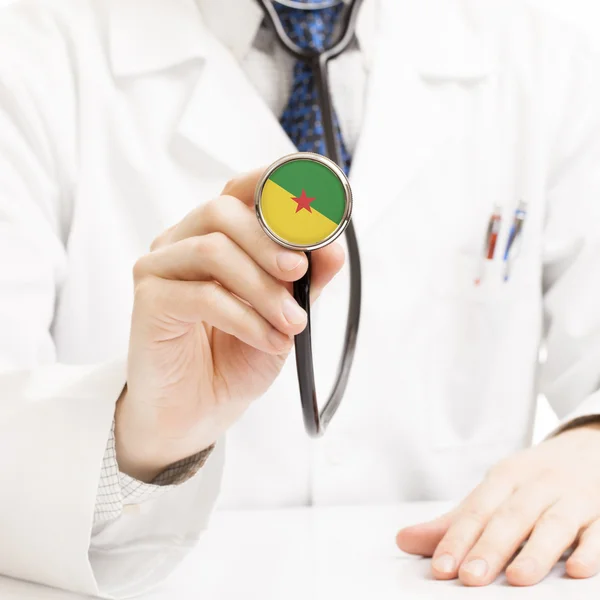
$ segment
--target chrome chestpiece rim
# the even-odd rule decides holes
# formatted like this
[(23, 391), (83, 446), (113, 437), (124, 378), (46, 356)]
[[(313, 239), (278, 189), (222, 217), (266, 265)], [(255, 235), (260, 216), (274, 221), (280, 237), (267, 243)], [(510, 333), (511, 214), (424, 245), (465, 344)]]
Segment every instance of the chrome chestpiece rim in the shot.
[(300, 152), (283, 157), (270, 165), (258, 183), (255, 193), (255, 208), (257, 217), (264, 231), (274, 241), (287, 249), (309, 252), (323, 248), (338, 238), (344, 231), (350, 221), (353, 205), (351, 188), (346, 175), (336, 163), (326, 157), (312, 153)]

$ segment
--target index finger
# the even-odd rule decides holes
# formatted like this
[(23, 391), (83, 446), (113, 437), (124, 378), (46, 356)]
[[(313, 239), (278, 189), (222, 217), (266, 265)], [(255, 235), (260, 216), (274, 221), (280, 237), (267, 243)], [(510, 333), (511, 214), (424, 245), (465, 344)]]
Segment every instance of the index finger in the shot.
[[(191, 237), (199, 235), (202, 233), (199, 229), (202, 211), (205, 209), (205, 203), (198, 206), (184, 217), (181, 221), (170, 227), (159, 235), (152, 243), (150, 249), (154, 250), (163, 246)], [(254, 208), (254, 196), (256, 187), (266, 168), (264, 167), (240, 175), (228, 181), (223, 190), (220, 196), (234, 197), (239, 200), (249, 208)]]
[[(165, 232), (153, 243), (152, 250), (188, 238), (216, 231), (224, 233), (243, 249), (268, 272), (279, 280), (289, 282), (297, 280), (305, 273), (308, 264), (303, 252), (284, 249), (266, 235), (253, 212), (255, 190), (266, 168), (260, 168), (231, 179), (225, 186), (219, 198), (195, 209), (176, 225)], [(312, 253), (313, 259), (311, 298), (313, 302), (322, 290), (341, 268), (344, 262), (344, 253), (339, 244), (333, 243)], [(280, 259), (284, 259), (288, 266), (283, 270)], [(210, 204), (213, 209), (209, 215), (205, 214)]]
[(228, 181), (220, 195), (228, 195), (236, 197), (249, 207), (253, 207), (255, 200), (255, 190), (261, 178), (265, 173), (267, 167), (262, 167), (240, 175)]

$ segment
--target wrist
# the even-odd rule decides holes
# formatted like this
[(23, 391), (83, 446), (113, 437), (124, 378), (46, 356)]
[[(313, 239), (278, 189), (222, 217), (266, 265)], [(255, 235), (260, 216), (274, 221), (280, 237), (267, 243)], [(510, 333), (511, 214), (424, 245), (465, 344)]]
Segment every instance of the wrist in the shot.
[(115, 444), (117, 461), (120, 472), (145, 483), (150, 483), (162, 470), (161, 466), (152, 455), (141, 431), (131, 425), (136, 422), (132, 419), (130, 407), (127, 401), (128, 389), (126, 384), (117, 402), (115, 413)]
[(139, 481), (150, 484), (159, 475), (172, 465), (191, 456), (195, 455), (212, 446), (215, 442), (199, 443), (192, 443), (185, 439), (169, 439), (165, 437), (158, 424), (158, 420), (151, 414), (148, 406), (134, 402), (126, 385), (117, 402), (115, 414), (115, 442), (117, 461), (120, 471)]

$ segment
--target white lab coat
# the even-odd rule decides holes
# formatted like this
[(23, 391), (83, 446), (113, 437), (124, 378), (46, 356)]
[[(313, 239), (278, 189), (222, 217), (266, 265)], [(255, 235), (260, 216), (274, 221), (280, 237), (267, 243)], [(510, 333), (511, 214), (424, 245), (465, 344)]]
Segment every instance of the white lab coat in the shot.
[[(529, 443), (538, 379), (537, 357), (546, 325), (548, 359), (539, 381), (562, 418), (600, 412), (600, 186), (600, 70), (573, 33), (509, 0), (384, 0), (381, 5), (363, 126), (351, 174), (363, 268), (363, 313), (354, 370), (345, 402), (324, 440), (309, 443), (302, 428), (293, 360), (268, 395), (256, 403), (228, 437), (222, 506), (282, 506), (307, 503), (356, 503), (456, 497), (468, 490), (496, 460)], [(88, 592), (131, 594), (153, 584), (173, 568), (204, 527), (219, 487), (224, 443), (195, 479), (95, 533), (88, 553), (99, 472), (117, 398), (122, 387), (132, 299), (131, 267), (155, 236), (198, 204), (213, 198), (232, 175), (270, 162), (294, 148), (231, 56), (203, 26), (190, 0), (56, 0), (21, 3), (0, 16), (0, 365), (6, 370), (0, 380), (0, 573)], [(347, 272), (342, 273), (325, 293), (315, 314), (315, 359), (320, 387), (325, 392), (336, 370), (347, 303)], [(501, 255), (514, 209), (521, 198), (529, 204), (521, 252), (508, 283), (502, 281)], [(486, 267), (482, 285), (475, 287), (485, 229), (494, 204), (502, 206), (504, 223), (496, 261)]]

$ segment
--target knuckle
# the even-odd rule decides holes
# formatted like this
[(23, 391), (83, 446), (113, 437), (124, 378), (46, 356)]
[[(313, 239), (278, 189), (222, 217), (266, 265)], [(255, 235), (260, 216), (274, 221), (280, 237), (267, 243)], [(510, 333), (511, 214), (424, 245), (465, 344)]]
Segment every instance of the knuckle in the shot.
[(222, 204), (219, 202), (219, 198), (213, 199), (207, 202), (200, 207), (200, 217), (204, 224), (212, 229), (217, 228), (221, 220), (221, 216), (223, 208)]
[(229, 244), (229, 239), (224, 233), (217, 231), (204, 236), (204, 249), (205, 253), (212, 257), (217, 256), (224, 252), (224, 251)]
[(532, 495), (537, 498), (542, 496), (549, 497), (560, 498), (564, 497), (564, 491), (571, 489), (571, 484), (561, 477), (556, 477), (549, 473), (540, 472), (537, 480), (529, 486)]
[(444, 554), (448, 553), (452, 554), (456, 549), (465, 547), (468, 543), (469, 537), (464, 531), (455, 531), (447, 533), (436, 549), (436, 554)]
[(227, 210), (228, 211), (235, 210), (240, 204), (240, 200), (236, 197), (232, 195), (228, 194), (222, 194), (215, 203), (218, 205), (221, 211)]
[(240, 201), (234, 196), (226, 194), (222, 195), (206, 203), (203, 208), (203, 218), (205, 229), (212, 231), (225, 231), (230, 223), (233, 215), (238, 208)]
[(565, 474), (551, 466), (541, 466), (536, 474), (536, 482), (538, 486), (548, 488), (570, 489), (570, 485), (568, 483), (568, 474)]
[(164, 233), (158, 236), (151, 242), (150, 247), (150, 251), (154, 251), (158, 248), (163, 245)]
[(134, 290), (134, 303), (138, 305), (140, 304), (147, 305), (156, 305), (159, 301), (161, 294), (161, 290), (160, 281), (153, 277), (145, 277), (136, 283)]
[(256, 325), (256, 313), (254, 309), (249, 305), (245, 303), (238, 303), (237, 307), (239, 311), (239, 319), (240, 323), (244, 323), (248, 328), (254, 328)]
[(196, 237), (189, 238), (184, 242), (187, 247), (187, 251), (191, 254), (195, 256), (202, 256), (206, 254), (206, 245), (207, 247), (206, 238), (208, 236), (194, 236)]
[(174, 225), (164, 231), (154, 239), (150, 245), (150, 252), (154, 251), (163, 246), (167, 245), (170, 236), (176, 226)]
[(524, 509), (521, 505), (511, 502), (499, 508), (493, 519), (496, 525), (502, 526), (508, 522), (521, 522), (524, 518)]
[(461, 513), (461, 520), (467, 521), (483, 527), (488, 521), (488, 515), (481, 509), (477, 507), (465, 507)]
[(224, 298), (223, 297), (224, 290), (216, 281), (206, 281), (201, 284), (199, 295), (199, 302), (206, 307), (222, 307)]
[(224, 249), (228, 242), (228, 239), (226, 235), (220, 232), (214, 232), (202, 236), (198, 236), (188, 239), (187, 243), (189, 252), (203, 259), (211, 259), (220, 254)]
[(574, 517), (570, 516), (565, 512), (558, 510), (550, 510), (541, 516), (538, 525), (543, 528), (550, 528), (562, 531), (566, 534), (576, 535), (579, 529), (579, 525)]
[(135, 262), (133, 267), (132, 272), (134, 283), (140, 281), (149, 274), (150, 270), (150, 261), (148, 255), (144, 255)]
[(486, 474), (486, 479), (494, 481), (506, 479), (509, 475), (514, 469), (514, 463), (512, 459), (504, 459), (490, 468)]
[(238, 186), (240, 177), (234, 177), (228, 180), (223, 188), (221, 195), (225, 196), (227, 195), (231, 195), (234, 189), (235, 190)]

